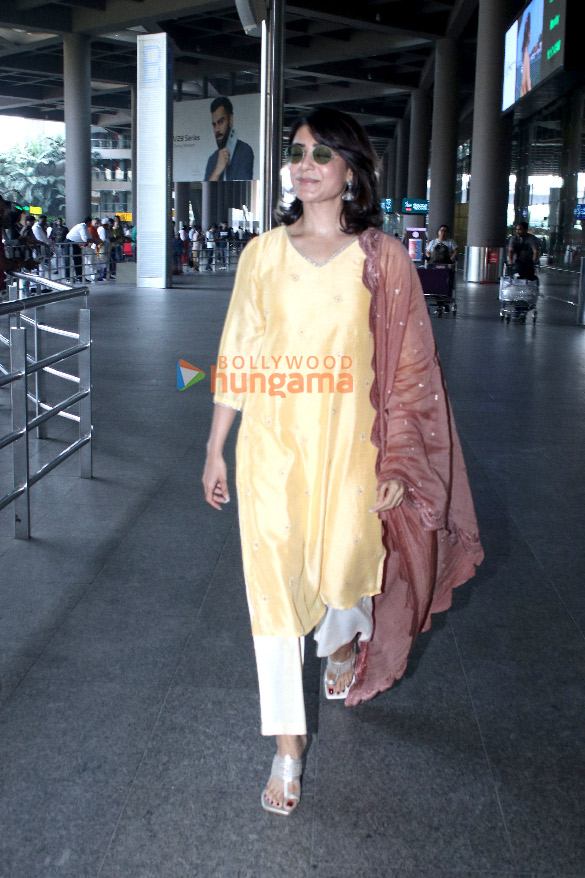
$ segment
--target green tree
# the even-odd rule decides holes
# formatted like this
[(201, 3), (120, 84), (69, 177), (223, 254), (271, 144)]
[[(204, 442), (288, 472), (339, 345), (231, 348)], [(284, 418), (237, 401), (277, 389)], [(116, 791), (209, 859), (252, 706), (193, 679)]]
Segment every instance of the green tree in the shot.
[(65, 141), (62, 136), (44, 138), (37, 141), (28, 142), (23, 146), (16, 146), (4, 153), (0, 153), (0, 178), (3, 192), (13, 200), (27, 206), (31, 205), (41, 207), (43, 212), (53, 217), (64, 213), (65, 199)]

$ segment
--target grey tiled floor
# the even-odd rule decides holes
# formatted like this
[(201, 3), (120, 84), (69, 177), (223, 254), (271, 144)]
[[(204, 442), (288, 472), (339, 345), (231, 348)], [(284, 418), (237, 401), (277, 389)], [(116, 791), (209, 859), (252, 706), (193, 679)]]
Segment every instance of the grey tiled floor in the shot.
[[(436, 618), (433, 631), (419, 638), (405, 678), (391, 690), (355, 710), (324, 702), (319, 690), (320, 667), (310, 647), (305, 668), (310, 744), (301, 805), (288, 821), (265, 814), (259, 804), (274, 744), (260, 737), (255, 673), (240, 563), (236, 502), (216, 513), (202, 503), (199, 483), (211, 408), (208, 379), (183, 393), (176, 391), (176, 361), (181, 357), (204, 369), (213, 362), (232, 276), (185, 277), (178, 288), (165, 292), (102, 284), (91, 295), (94, 347), (94, 479), (80, 480), (72, 458), (32, 490), (32, 539), (27, 543), (12, 539), (12, 510), (0, 514), (0, 878), (273, 878), (348, 878), (357, 874), (414, 878), (442, 876), (585, 876), (584, 762), (585, 616), (583, 513), (585, 498), (585, 331), (573, 326), (565, 279), (554, 274), (543, 278), (544, 300), (537, 325), (500, 325), (494, 286), (461, 288), (458, 318), (432, 319), (466, 455), (487, 557), (475, 580), (457, 591), (452, 611)], [(43, 461), (72, 434), (63, 425), (33, 452), (34, 461)], [(6, 393), (0, 390), (0, 427), (6, 415)], [(4, 453), (0, 457), (0, 479), (9, 477)]]

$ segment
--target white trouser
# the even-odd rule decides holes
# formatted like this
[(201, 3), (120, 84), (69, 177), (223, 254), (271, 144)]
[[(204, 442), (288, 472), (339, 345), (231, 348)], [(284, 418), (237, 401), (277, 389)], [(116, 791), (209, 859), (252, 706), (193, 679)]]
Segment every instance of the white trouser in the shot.
[[(306, 735), (306, 722), (302, 678), (304, 654), (304, 637), (279, 637), (255, 635), (253, 638), (258, 672), (262, 729), (262, 735)], [(314, 636), (317, 644), (317, 656), (322, 657), (329, 656), (342, 646), (352, 641), (359, 632), (361, 641), (370, 640), (372, 631), (372, 599), (364, 596), (353, 609), (339, 610), (328, 607), (325, 615), (316, 627)]]

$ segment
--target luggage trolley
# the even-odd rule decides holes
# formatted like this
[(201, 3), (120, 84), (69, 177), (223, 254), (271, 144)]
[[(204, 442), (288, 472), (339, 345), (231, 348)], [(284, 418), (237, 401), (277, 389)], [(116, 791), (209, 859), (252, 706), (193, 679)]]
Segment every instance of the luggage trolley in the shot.
[(442, 317), (443, 313), (451, 313), (454, 317), (457, 312), (457, 304), (454, 292), (454, 284), (455, 270), (454, 266), (447, 264), (431, 264), (424, 268), (418, 268), (419, 276), (427, 306), (431, 311), (431, 308), (438, 317)]
[(539, 291), (539, 284), (538, 279), (530, 280), (522, 278), (505, 276), (500, 278), (499, 300), (500, 306), (500, 320), (510, 324), (510, 321), (525, 323), (528, 312), (532, 312), (532, 321), (536, 322), (538, 312), (536, 307)]

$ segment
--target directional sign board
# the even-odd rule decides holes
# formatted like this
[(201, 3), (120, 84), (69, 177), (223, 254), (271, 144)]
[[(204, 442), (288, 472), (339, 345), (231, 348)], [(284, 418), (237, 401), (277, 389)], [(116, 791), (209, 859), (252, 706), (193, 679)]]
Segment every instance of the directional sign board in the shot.
[(402, 214), (428, 214), (429, 210), (429, 200), (413, 199), (405, 198), (407, 199), (402, 199)]

